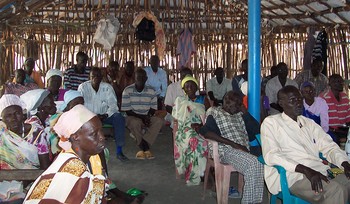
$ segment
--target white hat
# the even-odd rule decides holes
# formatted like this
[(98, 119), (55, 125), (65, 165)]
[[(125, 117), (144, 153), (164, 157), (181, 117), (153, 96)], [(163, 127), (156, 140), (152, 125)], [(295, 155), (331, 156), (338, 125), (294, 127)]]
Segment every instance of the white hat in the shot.
[(10, 106), (15, 105), (19, 106), (23, 109), (25, 106), (25, 105), (17, 95), (11, 94), (4, 94), (0, 99), (0, 116), (1, 118), (2, 111), (6, 108)]

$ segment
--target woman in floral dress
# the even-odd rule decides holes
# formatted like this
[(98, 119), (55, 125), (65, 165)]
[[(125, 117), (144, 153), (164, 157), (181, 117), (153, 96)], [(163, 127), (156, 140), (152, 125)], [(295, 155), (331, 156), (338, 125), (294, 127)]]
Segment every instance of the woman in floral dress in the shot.
[(202, 125), (202, 118), (204, 118), (206, 108), (210, 107), (209, 102), (206, 96), (198, 96), (195, 94), (198, 89), (198, 81), (189, 75), (188, 75), (182, 80), (181, 84), (186, 94), (185, 96), (176, 98), (172, 114), (174, 118), (178, 121), (178, 129), (176, 133), (174, 148), (175, 153), (174, 157), (177, 170), (179, 174), (185, 174), (185, 180), (187, 185), (196, 185), (200, 184), (201, 178), (204, 174), (207, 159), (206, 158), (208, 153), (207, 146), (207, 142), (198, 134), (198, 130)]

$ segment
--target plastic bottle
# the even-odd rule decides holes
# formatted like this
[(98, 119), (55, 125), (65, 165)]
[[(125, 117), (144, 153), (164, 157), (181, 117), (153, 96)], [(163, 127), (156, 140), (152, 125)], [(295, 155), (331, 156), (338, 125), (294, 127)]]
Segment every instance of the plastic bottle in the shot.
[(348, 157), (350, 160), (350, 128), (347, 135), (347, 141), (345, 145), (345, 150)]

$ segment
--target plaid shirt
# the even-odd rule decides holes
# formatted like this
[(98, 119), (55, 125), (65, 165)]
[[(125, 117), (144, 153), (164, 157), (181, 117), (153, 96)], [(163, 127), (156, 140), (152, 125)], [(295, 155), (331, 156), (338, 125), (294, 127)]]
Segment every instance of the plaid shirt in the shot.
[[(207, 116), (212, 115), (215, 120), (218, 127), (221, 133), (221, 136), (234, 142), (241, 145), (246, 147), (249, 149), (248, 137), (247, 130), (246, 132), (244, 121), (242, 117), (243, 113), (242, 112), (232, 115), (225, 111), (220, 107), (213, 107), (207, 110)], [(220, 143), (219, 144), (219, 149), (220, 153), (222, 151), (224, 146), (232, 148), (231, 147), (231, 146)]]
[(305, 70), (297, 75), (295, 79), (295, 80), (298, 84), (299, 88), (300, 87), (302, 83), (308, 81), (313, 83), (315, 87), (316, 92), (316, 96), (318, 96), (321, 92), (325, 91), (328, 86), (328, 78), (324, 75), (321, 73), (318, 77), (314, 77), (311, 72), (311, 70)]

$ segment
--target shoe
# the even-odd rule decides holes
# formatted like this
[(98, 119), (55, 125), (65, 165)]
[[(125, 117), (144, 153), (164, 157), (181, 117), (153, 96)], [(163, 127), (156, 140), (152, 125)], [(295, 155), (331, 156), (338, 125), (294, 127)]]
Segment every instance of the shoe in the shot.
[(144, 154), (147, 159), (154, 159), (155, 158), (153, 154), (149, 151), (145, 151)]
[(117, 155), (117, 159), (118, 159), (123, 162), (130, 160), (122, 153), (118, 153)]
[(145, 152), (141, 151), (138, 151), (136, 155), (136, 159), (144, 160), (146, 157), (145, 156)]

